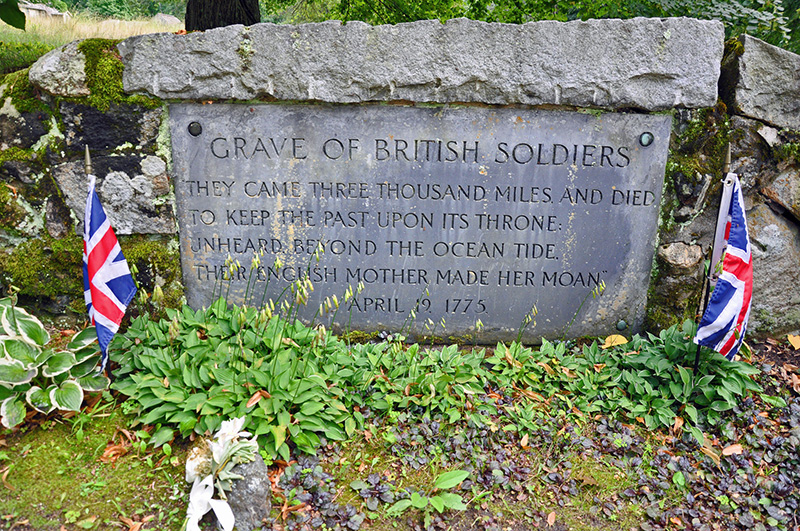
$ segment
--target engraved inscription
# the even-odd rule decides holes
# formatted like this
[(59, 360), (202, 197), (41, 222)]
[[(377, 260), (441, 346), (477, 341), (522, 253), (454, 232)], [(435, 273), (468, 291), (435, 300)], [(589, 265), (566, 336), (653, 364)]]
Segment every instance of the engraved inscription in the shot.
[[(339, 327), (424, 334), (426, 319), (443, 323), (436, 335), (469, 336), (480, 342), (515, 338), (521, 320), (535, 303), (540, 314), (526, 332), (526, 339), (604, 332), (622, 319), (636, 327), (641, 324), (652, 259), (670, 124), (669, 116), (590, 114), (512, 109), (386, 107), (382, 106), (212, 105), (178, 104), (170, 106), (176, 198), (180, 227), (182, 264), (188, 302), (195, 307), (210, 304), (215, 288), (225, 285), (229, 300), (259, 304), (282, 293), (290, 283), (307, 277), (315, 286), (302, 317)], [(320, 302), (360, 283), (364, 288), (344, 304), (337, 316), (317, 315)], [(653, 133), (655, 141), (646, 147), (637, 141), (644, 130)], [(186, 133), (189, 122), (200, 122), (203, 131), (196, 137)], [(598, 299), (588, 296), (601, 284), (607, 289)], [(479, 318), (485, 327), (480, 331), (474, 327)], [(236, 265), (224, 266), (229, 256)]]

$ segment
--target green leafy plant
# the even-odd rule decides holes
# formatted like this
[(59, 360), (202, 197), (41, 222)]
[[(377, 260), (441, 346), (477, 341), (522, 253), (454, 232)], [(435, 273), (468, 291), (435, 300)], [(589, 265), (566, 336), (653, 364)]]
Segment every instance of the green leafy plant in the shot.
[(469, 476), (469, 472), (461, 470), (454, 470), (441, 474), (437, 477), (431, 490), (427, 492), (411, 491), (410, 497), (399, 500), (387, 510), (387, 515), (394, 516), (401, 514), (406, 510), (412, 507), (423, 512), (425, 528), (429, 528), (434, 510), (440, 514), (449, 509), (462, 511), (468, 509), (461, 495), (448, 491), (458, 485)]
[(0, 392), (0, 423), (9, 428), (16, 426), (26, 418), (27, 406), (46, 414), (54, 410), (79, 411), (85, 391), (101, 391), (108, 387), (109, 379), (95, 370), (100, 358), (94, 327), (88, 328), (74, 335), (65, 348), (56, 350), (48, 346), (51, 337), (39, 320), (14, 304), (15, 299), (8, 297), (0, 300)]

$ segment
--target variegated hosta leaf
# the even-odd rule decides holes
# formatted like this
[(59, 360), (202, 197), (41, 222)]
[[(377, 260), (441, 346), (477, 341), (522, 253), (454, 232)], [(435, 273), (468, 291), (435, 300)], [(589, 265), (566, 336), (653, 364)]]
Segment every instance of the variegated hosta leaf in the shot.
[(77, 363), (81, 363), (95, 356), (99, 359), (100, 353), (100, 349), (98, 344), (94, 344), (73, 352), (75, 356)]
[(74, 380), (67, 380), (62, 383), (59, 388), (52, 389), (50, 393), (50, 399), (54, 406), (60, 410), (79, 411), (83, 400), (83, 391), (80, 385)]
[(67, 372), (76, 364), (76, 360), (74, 354), (68, 351), (58, 351), (42, 365), (42, 375), (46, 377), (52, 377)]
[(49, 342), (50, 338), (49, 334), (39, 320), (21, 308), (15, 306), (10, 308), (6, 307), (4, 312), (0, 316), (0, 323), (6, 334), (17, 336), (27, 342), (35, 345), (44, 346)]
[(33, 408), (42, 413), (46, 414), (51, 412), (55, 408), (50, 399), (49, 390), (44, 390), (37, 386), (33, 386), (27, 391), (25, 396), (27, 401)]
[(107, 389), (110, 384), (110, 379), (103, 374), (95, 371), (85, 376), (78, 378), (78, 383), (85, 391), (94, 392), (103, 391)]
[(100, 361), (100, 355), (98, 351), (94, 356), (88, 358), (72, 367), (70, 370), (70, 375), (74, 378), (79, 379), (90, 374), (95, 371)]
[(4, 349), (8, 357), (22, 362), (28, 368), (33, 368), (38, 367), (39, 363), (37, 361), (41, 353), (40, 349), (36, 346), (24, 341), (20, 338), (16, 338), (3, 340)]
[(0, 405), (0, 423), (7, 428), (12, 428), (24, 421), (26, 410), (24, 402), (20, 398), (15, 395), (4, 400)]
[(95, 327), (91, 326), (79, 332), (74, 335), (67, 346), (68, 350), (78, 351), (96, 342), (97, 338)]
[(36, 368), (28, 369), (20, 360), (5, 358), (0, 358), (0, 385), (13, 386), (28, 383), (36, 376), (38, 372)]

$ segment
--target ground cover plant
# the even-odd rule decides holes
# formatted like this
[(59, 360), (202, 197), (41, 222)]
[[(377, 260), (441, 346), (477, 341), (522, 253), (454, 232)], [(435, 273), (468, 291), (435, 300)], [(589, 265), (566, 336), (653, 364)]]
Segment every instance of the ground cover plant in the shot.
[[(30, 410), (20, 429), (0, 435), (0, 471), (10, 503), (0, 503), (0, 524), (17, 529), (114, 529), (179, 529), (188, 490), (181, 467), (192, 439), (212, 434), (224, 419), (245, 416), (245, 429), (257, 435), (273, 481), (273, 512), (264, 529), (634, 529), (736, 529), (793, 530), (798, 526), (800, 418), (799, 386), (791, 347), (773, 341), (754, 350), (752, 362), (729, 362), (716, 354), (704, 353), (699, 374), (692, 375), (694, 324), (685, 323), (654, 335), (594, 342), (545, 342), (537, 349), (514, 342), (487, 349), (406, 344), (400, 334), (369, 344), (351, 344), (318, 326), (313, 328), (271, 310), (230, 307), (221, 298), (206, 310), (170, 310), (166, 319), (137, 318), (112, 345), (115, 380), (103, 403), (115, 426), (89, 408), (69, 419)], [(114, 476), (102, 459), (124, 451), (116, 463), (139, 462), (140, 469), (159, 478), (171, 501), (157, 510), (141, 497), (118, 501), (119, 509), (100, 503), (110, 492), (98, 477), (78, 479), (59, 510), (51, 499), (30, 505), (38, 470), (46, 453), (30, 451), (56, 442), (38, 442), (53, 430), (61, 431), (62, 449), (90, 438), (94, 448), (83, 452), (86, 466)]]

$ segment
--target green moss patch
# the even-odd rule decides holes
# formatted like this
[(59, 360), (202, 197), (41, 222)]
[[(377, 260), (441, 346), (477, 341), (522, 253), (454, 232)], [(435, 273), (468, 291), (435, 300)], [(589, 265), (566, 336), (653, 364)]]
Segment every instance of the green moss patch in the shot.
[(82, 239), (73, 233), (59, 241), (47, 235), (26, 241), (6, 254), (0, 254), (0, 278), (5, 283), (14, 285), (19, 288), (21, 294), (33, 297), (53, 297), (65, 295), (81, 301), (83, 296), (82, 275)]
[(29, 69), (23, 69), (5, 76), (2, 83), (6, 85), (5, 91), (1, 97), (4, 100), (10, 96), (12, 104), (18, 112), (44, 112), (49, 116), (53, 115), (50, 107), (37, 98), (37, 89), (30, 82), (28, 77)]
[(102, 111), (107, 111), (112, 103), (124, 103), (141, 105), (148, 108), (157, 108), (162, 104), (159, 100), (136, 95), (130, 96), (123, 92), (122, 77), (124, 67), (116, 47), (120, 40), (96, 39), (89, 39), (80, 43), (78, 48), (86, 56), (86, 65), (85, 69), (87, 81), (91, 94), (87, 98), (90, 105)]

